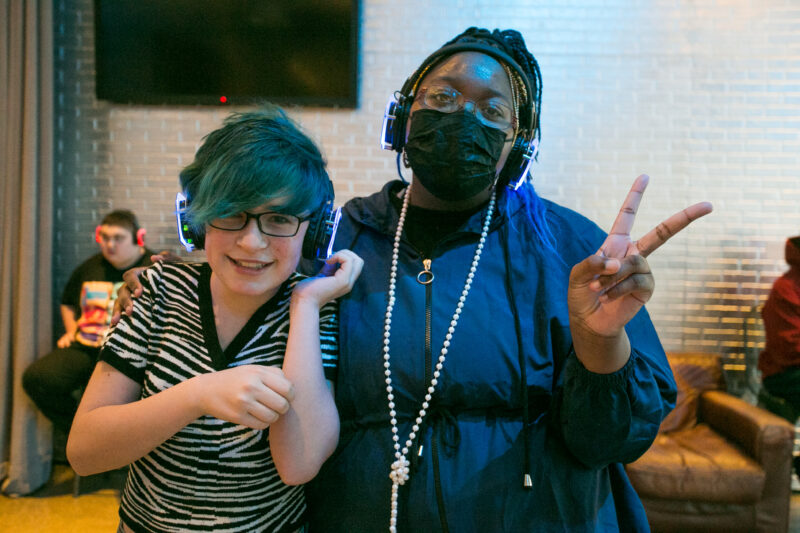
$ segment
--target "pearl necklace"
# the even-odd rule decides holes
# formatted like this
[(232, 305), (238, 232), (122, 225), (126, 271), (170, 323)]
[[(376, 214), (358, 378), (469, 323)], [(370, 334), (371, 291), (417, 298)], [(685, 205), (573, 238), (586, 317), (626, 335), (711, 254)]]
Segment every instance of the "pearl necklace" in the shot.
[[(395, 301), (395, 292), (400, 242), (409, 202), (411, 184), (406, 190), (399, 218), (394, 240), (388, 295), (388, 301), (384, 326), (384, 355), (385, 379), (392, 433), (395, 460), (392, 464), (389, 476), (392, 481), (390, 526), (389, 533), (396, 533), (399, 486), (403, 485), (409, 478), (409, 462), (406, 457), (425, 416), (444, 364), (450, 343), (472, 283), (482, 252), (489, 228), (495, 205), (495, 191), (492, 192), (484, 224), (471, 266), (457, 306), (451, 321), (430, 383), (418, 414), (402, 450), (400, 446), (390, 367), (390, 345), (391, 319)], [(433, 276), (427, 263), (423, 272), (430, 275), (425, 284), (432, 282)]]

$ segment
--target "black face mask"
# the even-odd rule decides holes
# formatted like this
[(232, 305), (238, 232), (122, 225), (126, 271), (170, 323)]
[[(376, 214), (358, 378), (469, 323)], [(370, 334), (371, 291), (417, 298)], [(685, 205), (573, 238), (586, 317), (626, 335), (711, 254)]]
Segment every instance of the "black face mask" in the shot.
[(493, 185), (496, 175), (496, 167), (502, 152), (506, 135), (500, 130), (484, 125), (471, 113), (464, 111), (452, 113), (443, 113), (435, 110), (421, 109), (412, 113), (410, 130), (405, 149), (408, 160), (415, 176), (428, 191), (439, 199), (450, 201), (464, 200), (472, 197)]

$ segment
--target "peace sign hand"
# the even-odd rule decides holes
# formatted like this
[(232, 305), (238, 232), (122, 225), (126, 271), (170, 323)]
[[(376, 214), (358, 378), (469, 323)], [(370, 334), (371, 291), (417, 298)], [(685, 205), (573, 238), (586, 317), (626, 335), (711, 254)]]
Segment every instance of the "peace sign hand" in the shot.
[(649, 181), (648, 175), (641, 175), (635, 180), (605, 241), (596, 253), (573, 267), (570, 277), (568, 296), (570, 323), (576, 351), (580, 357), (579, 344), (588, 348), (614, 345), (614, 349), (630, 350), (627, 341), (621, 338), (624, 334), (624, 327), (650, 298), (654, 289), (654, 279), (646, 258), (650, 254), (693, 221), (711, 212), (713, 206), (707, 202), (697, 203), (669, 217), (637, 241), (631, 239), (630, 234), (641, 199)]

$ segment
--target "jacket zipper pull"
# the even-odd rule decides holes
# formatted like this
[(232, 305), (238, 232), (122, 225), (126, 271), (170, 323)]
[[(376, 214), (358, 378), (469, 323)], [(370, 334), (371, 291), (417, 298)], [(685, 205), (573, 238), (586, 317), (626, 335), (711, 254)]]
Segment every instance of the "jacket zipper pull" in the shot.
[(416, 279), (420, 284), (427, 285), (431, 283), (434, 279), (434, 275), (430, 269), (432, 263), (431, 259), (423, 259), (423, 270), (419, 272)]

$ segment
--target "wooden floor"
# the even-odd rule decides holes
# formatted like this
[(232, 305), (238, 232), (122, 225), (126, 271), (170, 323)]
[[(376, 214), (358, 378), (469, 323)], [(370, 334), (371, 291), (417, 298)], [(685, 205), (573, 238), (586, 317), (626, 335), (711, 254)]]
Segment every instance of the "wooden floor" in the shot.
[[(115, 533), (118, 523), (119, 492), (125, 481), (125, 471), (120, 471), (81, 479), (80, 494), (78, 498), (73, 498), (73, 472), (66, 465), (55, 465), (51, 480), (41, 489), (29, 496), (18, 498), (11, 498), (0, 495), (0, 533)], [(794, 492), (792, 497), (790, 533), (800, 533), (800, 492)]]

